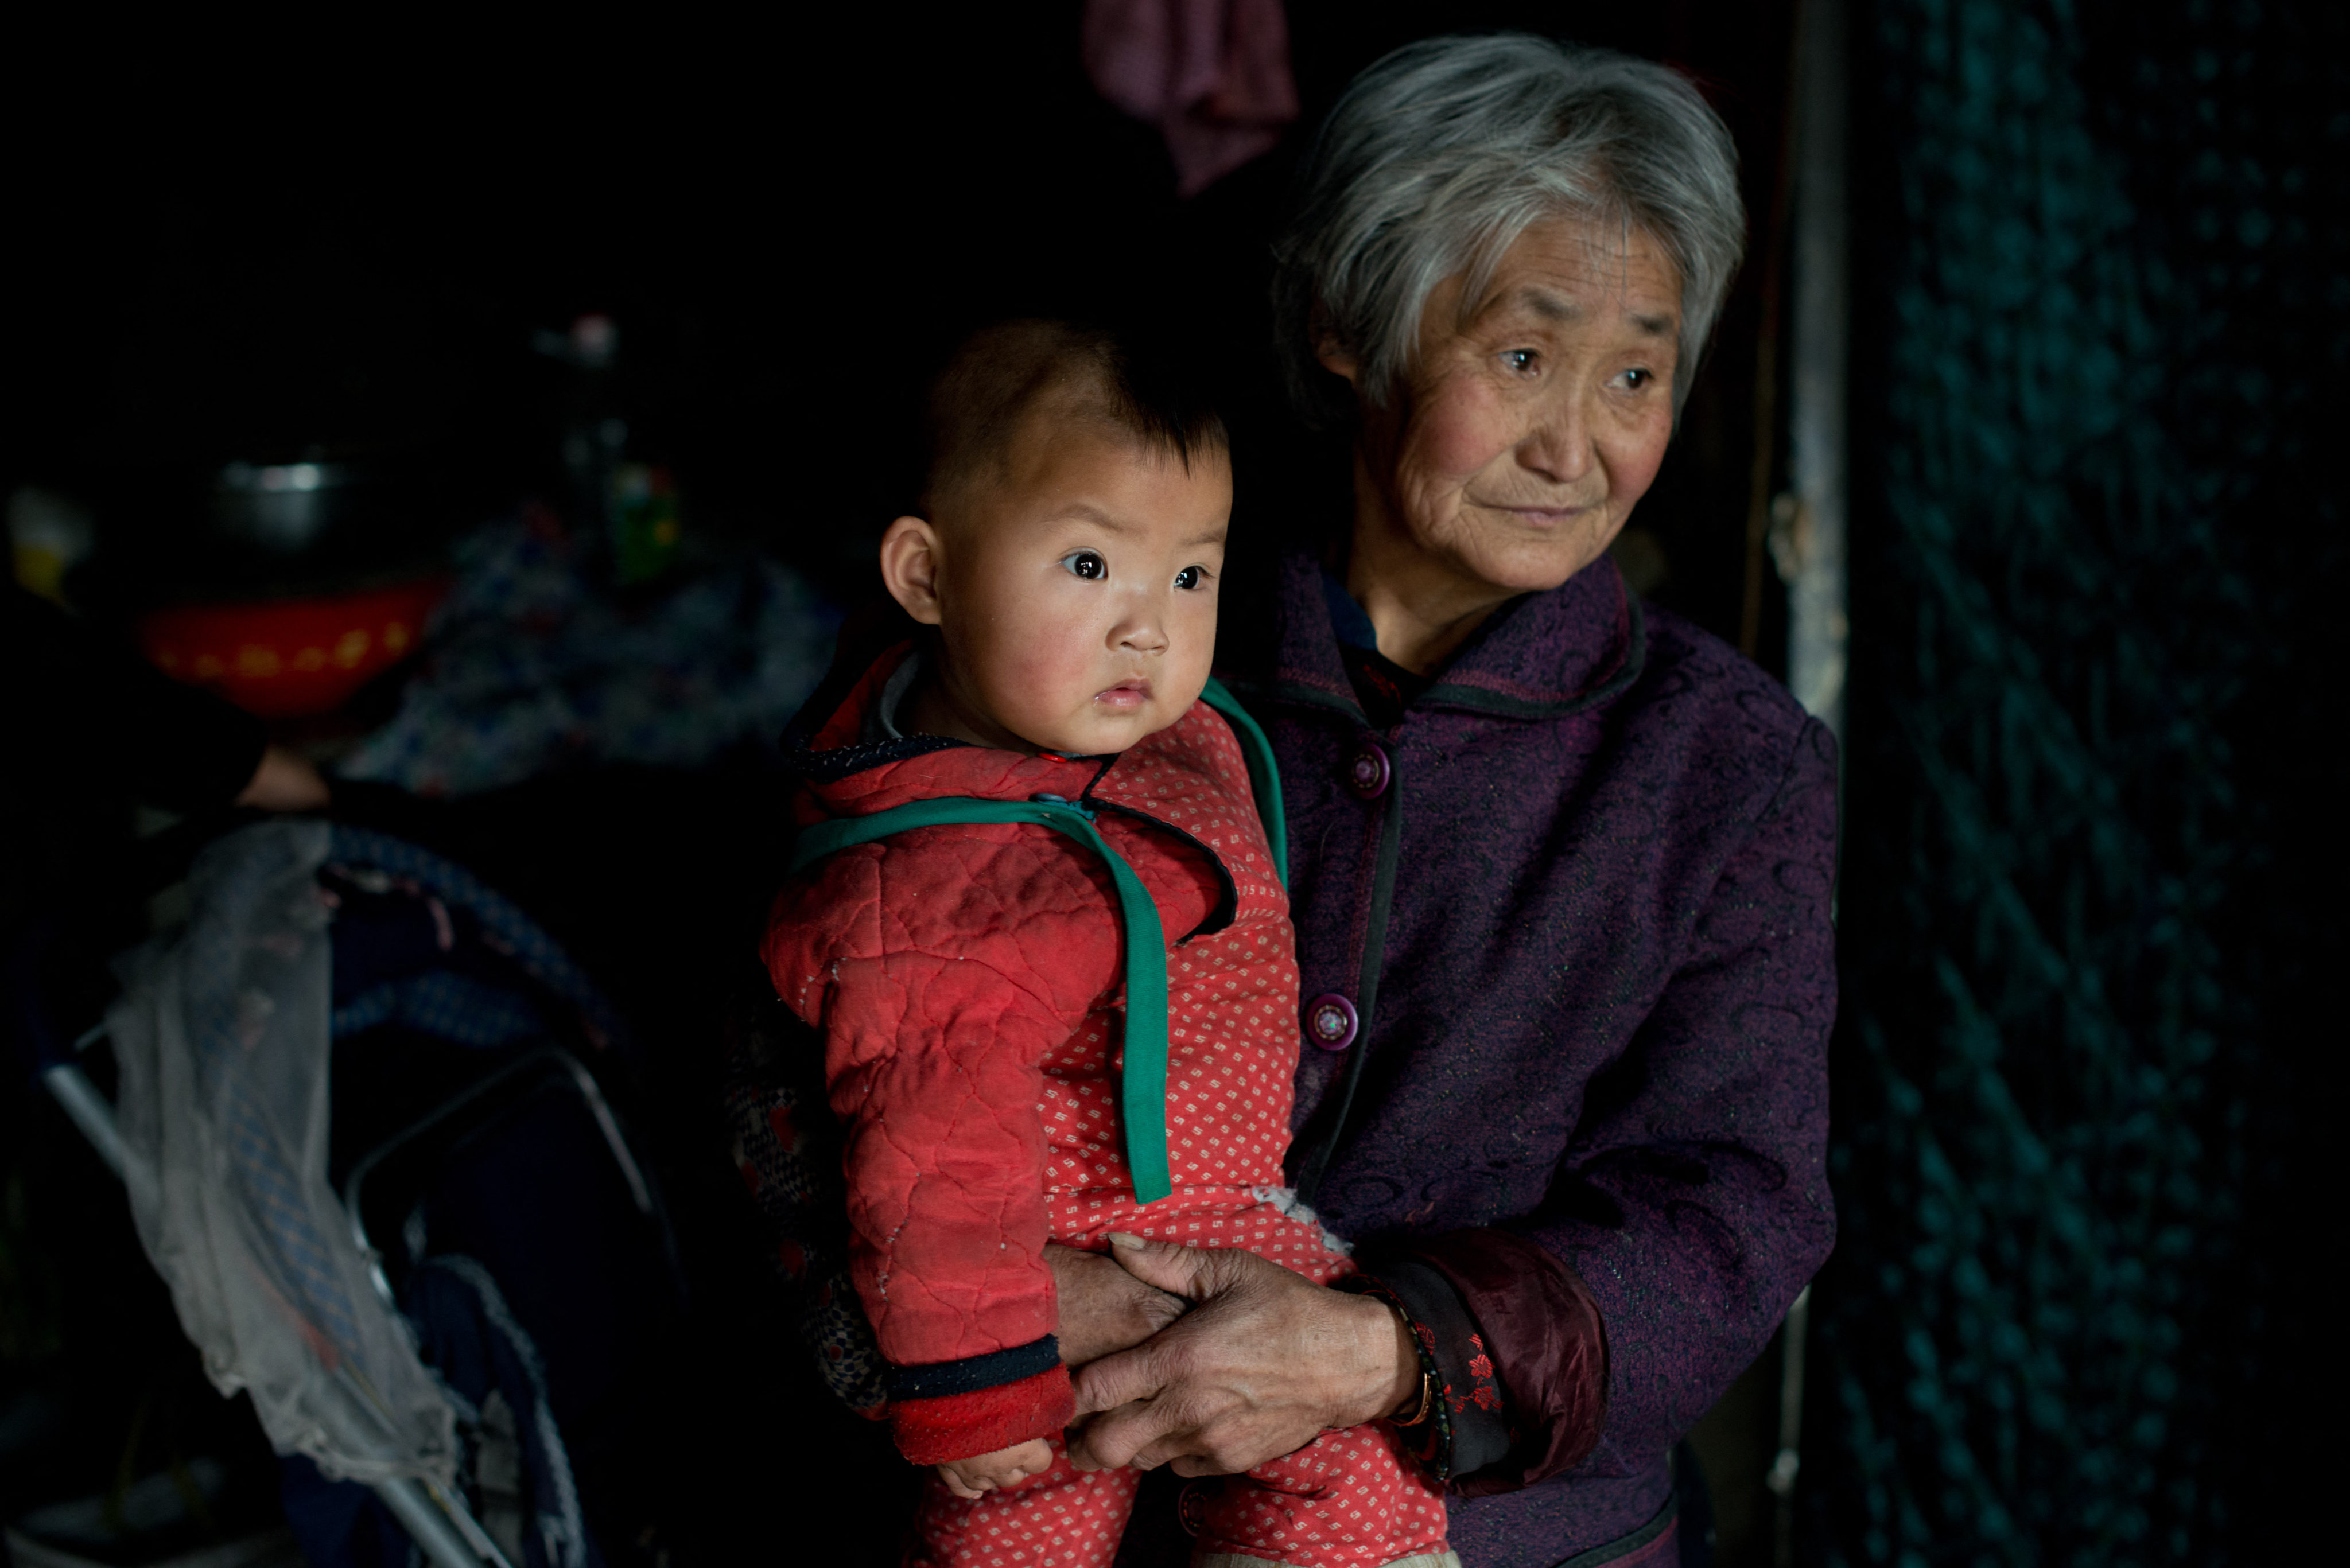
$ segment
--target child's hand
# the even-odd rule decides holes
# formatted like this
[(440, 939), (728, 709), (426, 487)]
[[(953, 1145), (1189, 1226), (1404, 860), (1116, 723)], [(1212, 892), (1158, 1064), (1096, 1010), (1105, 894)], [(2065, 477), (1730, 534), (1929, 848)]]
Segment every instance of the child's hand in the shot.
[(975, 1500), (991, 1490), (1008, 1487), (1021, 1480), (1042, 1473), (1054, 1463), (1050, 1446), (1045, 1439), (1032, 1439), (1001, 1450), (938, 1465), (935, 1469), (950, 1489), (960, 1499)]

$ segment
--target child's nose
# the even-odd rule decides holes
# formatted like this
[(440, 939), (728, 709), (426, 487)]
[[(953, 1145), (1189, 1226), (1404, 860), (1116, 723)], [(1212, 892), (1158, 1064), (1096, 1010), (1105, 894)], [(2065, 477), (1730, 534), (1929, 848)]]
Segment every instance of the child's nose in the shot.
[(1143, 652), (1162, 652), (1168, 642), (1162, 620), (1157, 615), (1140, 614), (1129, 618), (1119, 627), (1117, 640), (1118, 647)]

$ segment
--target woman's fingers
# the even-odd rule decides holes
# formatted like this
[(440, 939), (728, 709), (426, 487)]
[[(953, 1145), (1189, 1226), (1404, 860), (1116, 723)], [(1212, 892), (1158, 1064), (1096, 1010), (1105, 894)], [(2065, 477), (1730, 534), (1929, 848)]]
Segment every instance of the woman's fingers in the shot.
[(1139, 1345), (1181, 1315), (1188, 1303), (1180, 1298), (1143, 1282), (1103, 1255), (1049, 1242), (1045, 1252), (1055, 1275), (1059, 1321), (1057, 1334), (1064, 1364), (1074, 1370), (1103, 1356)]
[(1110, 1255), (1128, 1274), (1162, 1291), (1197, 1302), (1212, 1292), (1212, 1282), (1203, 1278), (1205, 1262), (1224, 1253), (1149, 1240), (1120, 1231), (1108, 1236), (1113, 1247)]
[(1254, 1409), (1245, 1398), (1206, 1382), (1195, 1395), (1170, 1387), (1151, 1399), (1123, 1405), (1094, 1418), (1068, 1438), (1070, 1457), (1080, 1469), (1131, 1468), (1145, 1471), (1167, 1464), (1185, 1477), (1238, 1473), (1303, 1446), (1317, 1435), (1320, 1428), (1286, 1419), (1284, 1413)]
[(1241, 1249), (1192, 1247), (1143, 1239), (1125, 1233), (1112, 1233), (1110, 1256), (1131, 1276), (1161, 1291), (1198, 1303), (1227, 1294), (1266, 1273), (1293, 1281), (1297, 1278), (1279, 1265)]
[[(1187, 1449), (1197, 1424), (1178, 1400), (1161, 1397), (1147, 1369), (1134, 1374), (1138, 1381), (1118, 1383), (1115, 1386), (1149, 1389), (1136, 1397), (1094, 1407), (1100, 1412), (1073, 1427), (1066, 1435), (1067, 1453), (1073, 1466), (1081, 1470), (1119, 1469), (1129, 1465), (1148, 1469)], [(1137, 1352), (1098, 1363), (1088, 1373), (1119, 1361), (1131, 1361), (1147, 1367), (1144, 1353)], [(1084, 1412), (1092, 1395), (1080, 1386), (1077, 1407)], [(1131, 1370), (1118, 1367), (1117, 1375)]]
[(1109, 1411), (1132, 1403), (1154, 1397), (1164, 1386), (1163, 1348), (1159, 1338), (1144, 1345), (1097, 1359), (1074, 1373), (1076, 1411), (1080, 1416)]
[(1186, 1475), (1240, 1471), (1300, 1448), (1326, 1428), (1356, 1425), (1399, 1404), (1418, 1372), (1417, 1354), (1395, 1314), (1373, 1299), (1329, 1291), (1261, 1258), (1235, 1250), (1131, 1246), (1120, 1241), (1113, 1255), (1139, 1278), (1182, 1287), (1199, 1304), (1142, 1346), (1094, 1362), (1076, 1376), (1076, 1408), (1100, 1414), (1070, 1434), (1070, 1457), (1083, 1469), (1173, 1462)]
[(1071, 1428), (1066, 1435), (1066, 1452), (1073, 1469), (1082, 1471), (1114, 1469), (1128, 1467), (1146, 1449), (1164, 1435), (1159, 1428), (1167, 1417), (1146, 1403), (1124, 1406)]

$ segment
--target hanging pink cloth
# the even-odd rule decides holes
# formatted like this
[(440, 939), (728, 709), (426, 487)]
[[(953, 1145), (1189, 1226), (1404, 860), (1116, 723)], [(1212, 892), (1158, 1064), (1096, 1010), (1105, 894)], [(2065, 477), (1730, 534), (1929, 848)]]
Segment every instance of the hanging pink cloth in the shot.
[(1272, 149), (1300, 111), (1289, 63), (1285, 19), (1280, 0), (1086, 0), (1080, 47), (1088, 76), (1107, 102), (1160, 129), (1177, 170), (1180, 195), (1191, 197), (1227, 173)]

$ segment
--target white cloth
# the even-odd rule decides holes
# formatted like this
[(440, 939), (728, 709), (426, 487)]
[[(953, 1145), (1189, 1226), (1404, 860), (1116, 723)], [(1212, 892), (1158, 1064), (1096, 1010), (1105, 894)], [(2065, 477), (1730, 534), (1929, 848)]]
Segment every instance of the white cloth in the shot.
[(138, 1232), (214, 1384), (225, 1395), (246, 1390), (276, 1449), (309, 1455), (329, 1477), (369, 1481), (400, 1474), (449, 1484), (454, 1473), (453, 1412), (420, 1360), (403, 1322), (376, 1293), (347, 1216), (327, 1183), (331, 966), (327, 911), (315, 874), (327, 857), (330, 829), (325, 822), (280, 820), (250, 826), (208, 846), (191, 870), (192, 920), (182, 932), (149, 941), (119, 962), (125, 992), (107, 1017), (120, 1067), (119, 1123), (128, 1154), (126, 1179)]

